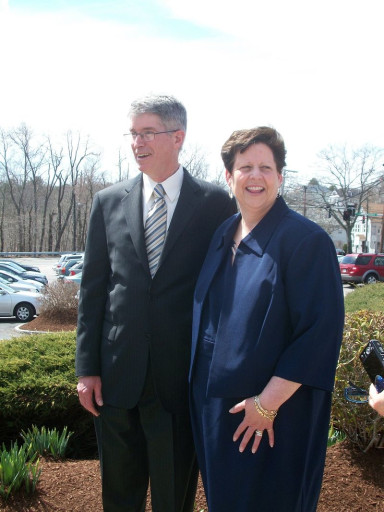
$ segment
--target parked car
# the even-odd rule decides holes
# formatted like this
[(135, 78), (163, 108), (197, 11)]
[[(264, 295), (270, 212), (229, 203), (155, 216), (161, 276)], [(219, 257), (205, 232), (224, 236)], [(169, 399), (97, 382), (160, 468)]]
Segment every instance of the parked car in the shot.
[(0, 270), (0, 281), (15, 289), (27, 291), (32, 291), (36, 293), (40, 292), (44, 285), (40, 282), (26, 279), (19, 278), (19, 277), (3, 270)]
[(80, 286), (82, 276), (82, 272), (81, 272), (74, 275), (64, 276), (58, 278), (58, 279), (62, 279), (63, 283), (72, 282)]
[(9, 259), (0, 259), (0, 262), (9, 262), (14, 263), (22, 267), (24, 270), (29, 271), (39, 272), (40, 274), (40, 268), (36, 266), (33, 266), (27, 265), (18, 261), (14, 260), (7, 258)]
[(353, 253), (345, 255), (339, 263), (342, 281), (348, 283), (363, 283), (370, 284), (375, 283), (378, 281), (384, 281), (384, 254)]
[(65, 261), (59, 269), (59, 277), (62, 276), (68, 276), (69, 274), (70, 269), (77, 263), (78, 263), (78, 260), (72, 259), (68, 259), (70, 260)]
[(337, 248), (336, 249), (336, 254), (339, 256), (340, 255), (344, 256), (345, 255), (345, 251), (341, 249)]
[(58, 262), (53, 266), (53, 271), (54, 269), (57, 274), (60, 274), (60, 271), (64, 264), (65, 265), (67, 261), (72, 260), (78, 262), (83, 260), (84, 253), (77, 253), (75, 254), (68, 254), (62, 255)]
[(41, 273), (35, 272), (26, 271), (21, 267), (16, 264), (8, 262), (6, 263), (0, 261), (0, 270), (4, 270), (11, 273), (23, 278), (32, 280), (37, 281), (45, 285), (49, 282), (48, 281), (45, 275)]
[(76, 274), (81, 273), (83, 268), (83, 260), (82, 260), (78, 262), (69, 269), (69, 275), (72, 276)]
[(0, 317), (15, 317), (22, 322), (27, 322), (33, 319), (34, 316), (39, 314), (40, 306), (39, 300), (40, 298), (40, 294), (31, 292), (16, 291), (7, 285), (1, 283), (0, 288)]

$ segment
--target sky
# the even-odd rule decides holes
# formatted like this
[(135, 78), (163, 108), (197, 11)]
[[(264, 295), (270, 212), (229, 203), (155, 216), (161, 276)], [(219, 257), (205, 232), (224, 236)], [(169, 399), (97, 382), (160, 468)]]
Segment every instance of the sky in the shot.
[(7, 130), (25, 123), (37, 134), (60, 136), (71, 130), (91, 139), (102, 153), (101, 168), (116, 173), (119, 147), (129, 159), (131, 174), (137, 173), (124, 134), (129, 128), (127, 114), (131, 101), (149, 93), (172, 94), (182, 101), (188, 112), (187, 148), (198, 148), (204, 152), (213, 172), (221, 170), (220, 148), (234, 130), (262, 125), (274, 126), (284, 137), (287, 150), (287, 169), (296, 171), (297, 180), (304, 182), (320, 173), (317, 154), (329, 145), (384, 146), (384, 100), (383, 32), (384, 4), (383, 0), (324, 0), (320, 3), (309, 0), (239, 0), (228, 2), (211, 0), (0, 0), (0, 127)]

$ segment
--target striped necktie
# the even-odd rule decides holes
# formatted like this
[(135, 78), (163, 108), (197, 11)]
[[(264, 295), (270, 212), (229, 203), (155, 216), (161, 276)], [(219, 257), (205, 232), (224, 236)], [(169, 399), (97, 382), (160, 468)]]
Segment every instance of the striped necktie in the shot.
[(155, 274), (157, 269), (165, 238), (167, 223), (167, 207), (164, 198), (165, 192), (163, 187), (161, 184), (157, 184), (153, 192), (154, 202), (148, 213), (148, 214), (145, 226), (145, 239), (147, 251), (149, 267), (152, 278)]

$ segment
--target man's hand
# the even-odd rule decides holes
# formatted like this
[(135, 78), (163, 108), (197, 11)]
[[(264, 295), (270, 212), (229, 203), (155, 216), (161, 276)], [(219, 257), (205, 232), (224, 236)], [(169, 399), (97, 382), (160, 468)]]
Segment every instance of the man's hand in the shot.
[(103, 405), (101, 390), (102, 386), (100, 376), (87, 376), (85, 377), (80, 377), (78, 382), (77, 389), (81, 405), (95, 416), (99, 416), (99, 413), (95, 406), (96, 403), (98, 407)]

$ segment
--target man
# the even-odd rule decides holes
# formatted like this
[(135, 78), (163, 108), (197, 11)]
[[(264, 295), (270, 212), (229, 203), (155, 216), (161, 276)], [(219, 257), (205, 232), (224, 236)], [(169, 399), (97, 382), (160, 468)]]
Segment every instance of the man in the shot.
[(79, 306), (76, 371), (79, 378), (78, 391), (81, 404), (94, 415), (101, 464), (104, 511), (141, 512), (145, 510), (146, 492), (150, 480), (153, 512), (192, 512), (197, 480), (197, 470), (189, 420), (187, 379), (190, 356), (192, 302), (194, 286), (211, 238), (218, 225), (234, 212), (234, 206), (226, 193), (218, 187), (195, 179), (179, 165), (178, 158), (186, 134), (186, 110), (174, 97), (154, 96), (133, 102), (129, 113), (132, 148), (140, 173), (137, 177), (105, 189), (95, 196), (91, 214), (85, 254)]

